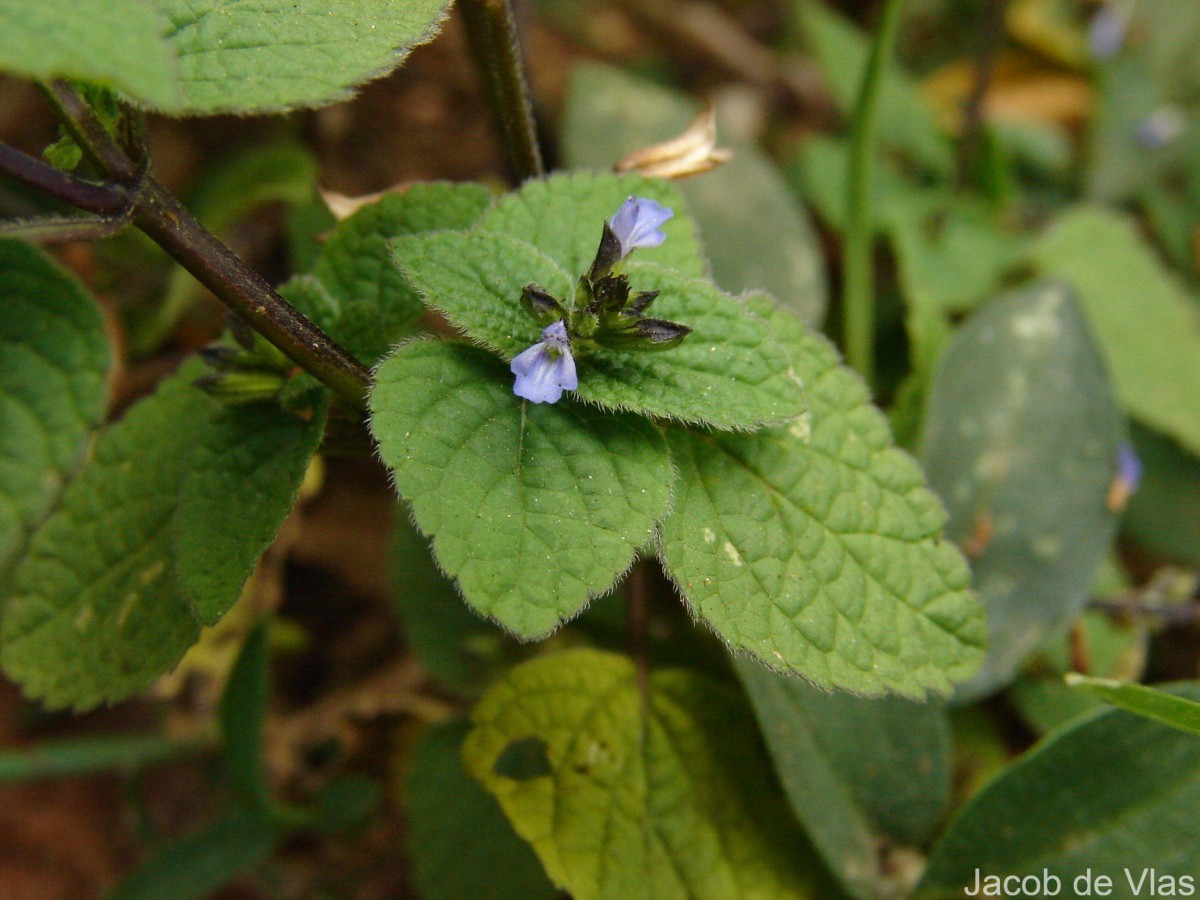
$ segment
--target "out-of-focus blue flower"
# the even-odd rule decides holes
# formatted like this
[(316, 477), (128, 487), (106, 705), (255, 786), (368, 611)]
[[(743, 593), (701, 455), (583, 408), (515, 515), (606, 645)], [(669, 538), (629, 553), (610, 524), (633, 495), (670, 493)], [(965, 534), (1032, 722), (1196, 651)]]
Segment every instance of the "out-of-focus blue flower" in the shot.
[(1136, 138), (1139, 144), (1147, 149), (1154, 150), (1162, 149), (1176, 139), (1184, 130), (1187, 124), (1184, 114), (1178, 107), (1171, 105), (1163, 105), (1139, 122), (1136, 129)]
[(524, 351), (512, 360), (510, 368), (516, 378), (513, 388), (515, 395), (536, 403), (555, 403), (560, 399), (564, 390), (575, 390), (578, 386), (576, 368), (570, 349), (570, 341), (564, 322), (559, 320), (544, 329), (542, 335), (543, 340)]
[(1110, 485), (1107, 497), (1107, 507), (1114, 513), (1119, 514), (1125, 509), (1133, 495), (1139, 488), (1143, 473), (1143, 465), (1134, 448), (1128, 441), (1118, 446), (1116, 464), (1116, 474)]
[(1115, 0), (1100, 8), (1090, 21), (1088, 32), (1088, 44), (1093, 57), (1104, 62), (1111, 59), (1122, 49), (1131, 19), (1130, 10), (1121, 0)]
[(1128, 485), (1130, 493), (1135, 492), (1140, 485), (1143, 472), (1143, 464), (1130, 443), (1126, 442), (1119, 446), (1117, 456), (1117, 478)]
[(662, 225), (675, 215), (671, 209), (649, 199), (630, 196), (608, 222), (609, 226), (621, 244), (621, 258), (624, 258), (635, 249), (657, 247), (665, 241), (666, 235), (661, 229)]

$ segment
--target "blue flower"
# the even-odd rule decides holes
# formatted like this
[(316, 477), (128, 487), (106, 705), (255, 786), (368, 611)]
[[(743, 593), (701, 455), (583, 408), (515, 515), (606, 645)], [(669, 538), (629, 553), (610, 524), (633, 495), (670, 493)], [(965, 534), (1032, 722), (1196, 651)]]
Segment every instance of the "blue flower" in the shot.
[(671, 209), (649, 199), (630, 196), (608, 222), (609, 227), (620, 243), (622, 260), (635, 249), (657, 247), (665, 241), (666, 235), (661, 229), (662, 225), (675, 215)]
[(1120, 51), (1125, 41), (1131, 16), (1129, 10), (1121, 2), (1112, 2), (1102, 7), (1091, 20), (1088, 31), (1088, 44), (1093, 56), (1102, 61), (1110, 60)]
[(564, 390), (575, 390), (578, 386), (576, 368), (570, 349), (570, 341), (564, 322), (560, 320), (545, 328), (542, 333), (543, 340), (524, 351), (512, 360), (510, 368), (516, 378), (513, 388), (515, 395), (536, 403), (555, 403), (560, 399)]

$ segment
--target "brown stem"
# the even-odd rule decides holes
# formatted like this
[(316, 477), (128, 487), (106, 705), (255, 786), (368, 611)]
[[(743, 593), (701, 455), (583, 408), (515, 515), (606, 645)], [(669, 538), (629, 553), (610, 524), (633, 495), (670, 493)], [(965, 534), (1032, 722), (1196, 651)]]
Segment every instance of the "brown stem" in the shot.
[(153, 178), (147, 178), (134, 208), (134, 223), (233, 311), (295, 362), (323, 382), (354, 408), (365, 411), (365, 398), (370, 379), (366, 368), (275, 292), (264, 279), (200, 224), (182, 204)]
[(491, 106), (493, 117), (507, 155), (511, 172), (517, 183), (545, 175), (545, 170), (537, 138), (536, 128), (518, 35), (509, 0), (459, 0), (459, 7), (466, 29), (471, 52), (476, 61)]
[(8, 145), (0, 144), (0, 171), (18, 181), (79, 209), (105, 216), (121, 216), (131, 208), (132, 199), (127, 191), (119, 185), (91, 183), (75, 177)]
[(649, 694), (649, 669), (647, 639), (650, 583), (646, 560), (638, 560), (630, 572), (626, 580), (626, 643), (627, 649), (636, 666), (638, 684), (641, 696), (645, 699)]

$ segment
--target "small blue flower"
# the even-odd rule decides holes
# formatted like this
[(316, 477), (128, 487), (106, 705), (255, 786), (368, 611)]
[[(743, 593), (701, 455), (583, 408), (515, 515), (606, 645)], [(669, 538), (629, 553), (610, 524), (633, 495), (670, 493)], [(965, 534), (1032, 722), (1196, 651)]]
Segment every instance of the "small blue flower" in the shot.
[(1132, 445), (1128, 442), (1124, 442), (1119, 446), (1117, 454), (1117, 478), (1127, 486), (1130, 493), (1136, 492), (1141, 482), (1143, 471), (1143, 465)]
[(542, 333), (543, 340), (524, 351), (512, 360), (510, 368), (516, 378), (513, 388), (515, 395), (535, 403), (555, 403), (560, 399), (564, 390), (575, 390), (578, 386), (576, 368), (570, 349), (570, 341), (564, 322), (560, 320), (545, 328)]
[(657, 247), (665, 241), (666, 235), (661, 229), (662, 225), (675, 215), (671, 209), (649, 199), (630, 196), (608, 222), (610, 229), (620, 242), (622, 259), (629, 255), (634, 249)]
[(1102, 7), (1093, 17), (1088, 27), (1088, 45), (1093, 56), (1098, 60), (1107, 61), (1116, 56), (1124, 44), (1131, 18), (1129, 9), (1119, 2), (1111, 2)]
[(1185, 129), (1187, 124), (1184, 114), (1178, 107), (1169, 104), (1160, 107), (1141, 120), (1136, 126), (1135, 135), (1137, 142), (1143, 147), (1149, 150), (1158, 150), (1162, 149), (1179, 137)]

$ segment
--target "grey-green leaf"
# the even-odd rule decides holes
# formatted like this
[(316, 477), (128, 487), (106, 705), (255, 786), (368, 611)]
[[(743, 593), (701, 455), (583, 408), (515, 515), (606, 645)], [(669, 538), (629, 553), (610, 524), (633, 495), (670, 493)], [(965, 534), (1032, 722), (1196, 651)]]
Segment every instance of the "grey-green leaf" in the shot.
[(607, 414), (566, 401), (553, 405), (528, 403), (514, 396), (508, 370), (480, 349), (457, 344), (423, 341), (402, 346), (379, 367), (371, 397), (372, 429), (400, 494), (411, 503), (417, 526), (431, 537), (439, 566), (456, 579), (469, 604), (526, 640), (543, 636), (584, 608), (590, 598), (608, 591), (668, 508), (672, 475), (664, 441), (656, 427), (638, 417)]
[(328, 236), (313, 272), (336, 302), (337, 314), (333, 321), (318, 321), (331, 335), (367, 364), (374, 364), (411, 329), (426, 309), (392, 261), (388, 245), (393, 238), (430, 231), (464, 229), (473, 226), (491, 203), (492, 196), (484, 187), (474, 184), (427, 183), (414, 185), (402, 193), (389, 193), (337, 225)]
[(810, 895), (802, 877), (801, 840), (769, 775), (744, 704), (725, 688), (687, 670), (654, 671), (641, 686), (635, 665), (623, 656), (578, 649), (543, 657), (516, 667), (481, 699), (472, 714), (475, 727), (462, 750), (469, 771), (495, 796), (518, 833), (532, 844), (552, 880), (578, 900), (686, 898), (786, 900)]
[(827, 693), (799, 679), (775, 673), (749, 659), (738, 659), (734, 666), (750, 699), (769, 752), (792, 809), (831, 870), (851, 895), (865, 899), (894, 895), (903, 888), (887, 865), (890, 850), (923, 843), (938, 825), (950, 798), (951, 752), (950, 722), (943, 705), (892, 698), (867, 699), (844, 693)]
[(0, 601), (7, 572), (23, 551), (31, 530), (44, 518), (81, 463), (92, 432), (100, 425), (105, 411), (110, 353), (100, 310), (77, 281), (32, 246), (14, 241), (0, 241)]
[(1036, 284), (1021, 292), (997, 299), (972, 318), (943, 355), (929, 392), (922, 457), (932, 485), (946, 503), (950, 516), (946, 534), (973, 557), (974, 583), (990, 622), (988, 658), (977, 678), (961, 689), (960, 698), (980, 697), (1011, 681), (1022, 661), (1048, 636), (1063, 631), (1081, 610), (1116, 530), (1116, 517), (1105, 503), (1125, 430), (1102, 361), (1070, 293), (1059, 284)]
[(266, 550), (294, 503), (309, 463), (323, 436), (326, 404), (322, 401), (304, 417), (284, 410), (272, 402), (217, 410), (199, 435), (181, 483), (178, 506), (171, 522), (176, 576), (198, 620), (207, 626), (216, 622), (237, 599), (258, 558)]
[(749, 652), (773, 668), (796, 673), (821, 686), (874, 694), (891, 691), (919, 698), (927, 691), (945, 692), (975, 671), (981, 661), (985, 627), (980, 607), (968, 590), (969, 573), (960, 552), (939, 537), (946, 515), (911, 457), (894, 447), (884, 416), (869, 403), (866, 387), (822, 336), (805, 333), (799, 321), (761, 298), (754, 307), (769, 318), (773, 334), (791, 350), (794, 368), (806, 385), (812, 418), (749, 435), (715, 435), (679, 429), (670, 432), (672, 458), (680, 470), (675, 507), (662, 528), (662, 559), (693, 611), (734, 648)]
[[(716, 289), (711, 283), (654, 266), (634, 263), (627, 268), (634, 290), (661, 290), (653, 315), (685, 324), (694, 330), (678, 347), (658, 352), (607, 349), (575, 354), (580, 384), (575, 395), (600, 406), (727, 428), (749, 428), (790, 419), (804, 412), (803, 391), (785, 353), (774, 340), (767, 326), (741, 303)], [(540, 340), (540, 327), (519, 307), (521, 289), (531, 282), (568, 301), (574, 296), (574, 280), (545, 253), (518, 238), (486, 231), (448, 232), (402, 238), (392, 244), (397, 260), (426, 303), (439, 310), (468, 337), (510, 359)]]
[(31, 539), (28, 554), (12, 575), (13, 594), (0, 627), (0, 664), (26, 693), (52, 707), (72, 706), (83, 709), (127, 697), (175, 664), (200, 631), (180, 587), (173, 562), (171, 524), (191, 450), (217, 404), (189, 382), (198, 374), (198, 366), (187, 366), (98, 437), (90, 461), (63, 494), (57, 508)]
[[(732, 159), (714, 171), (676, 184), (698, 229), (716, 283), (732, 294), (759, 288), (780, 298), (809, 324), (818, 325), (824, 316), (827, 299), (825, 263), (813, 227), (788, 190), (782, 176), (767, 157), (753, 144), (736, 142)], [(607, 65), (582, 63), (573, 72), (563, 127), (563, 153), (567, 166), (606, 169), (637, 148), (673, 137), (684, 129), (700, 106), (686, 96)], [(719, 144), (724, 147), (727, 139), (719, 134)]]
[(1071, 284), (1110, 370), (1117, 394), (1124, 409), (1140, 422), (1169, 435), (1193, 453), (1200, 454), (1200, 320), (1197, 316), (1195, 297), (1187, 292), (1172, 273), (1165, 269), (1139, 235), (1135, 223), (1123, 215), (1096, 207), (1081, 207), (1063, 215), (1034, 248), (1031, 259), (1040, 271)]
[[(983, 876), (1049, 874), (1061, 879), (1062, 896), (1074, 896), (1074, 880), (1088, 871), (1112, 878), (1112, 897), (1151, 896), (1144, 874), (1154, 881), (1158, 897), (1167, 894), (1160, 879), (1194, 878), (1200, 867), (1200, 843), (1195, 840), (1195, 812), (1200, 806), (1200, 759), (1196, 737), (1122, 711), (1108, 709), (1056, 732), (1004, 771), (968, 804), (935, 848), (914, 896), (920, 900), (961, 899), (965, 887), (975, 886), (977, 869)], [(1171, 692), (1190, 701), (1200, 700), (1200, 686), (1193, 682), (1175, 686)], [(1140, 894), (1133, 888), (1142, 877)]]

